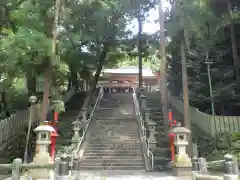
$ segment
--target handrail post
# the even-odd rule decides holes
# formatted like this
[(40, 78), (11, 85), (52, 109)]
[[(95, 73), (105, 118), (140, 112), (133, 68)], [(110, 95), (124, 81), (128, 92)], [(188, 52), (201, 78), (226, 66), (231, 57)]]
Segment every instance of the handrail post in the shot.
[(198, 159), (199, 165), (199, 173), (202, 174), (206, 174), (208, 172), (206, 159), (204, 158), (200, 158)]
[[(140, 111), (140, 105), (138, 101), (137, 95), (134, 87), (133, 90), (133, 99), (135, 111), (137, 117), (138, 123), (141, 126), (140, 131), (142, 132), (143, 136), (141, 137), (142, 141), (142, 147), (145, 146), (146, 148), (146, 152), (144, 153), (144, 157), (146, 165), (146, 169), (149, 171), (150, 169), (150, 171), (154, 169), (154, 158), (153, 154), (150, 150), (149, 148), (150, 146), (149, 141), (146, 137), (146, 129), (144, 125), (144, 121), (143, 121), (141, 112)], [(151, 165), (150, 163), (151, 160)], [(143, 144), (144, 142), (144, 146)]]
[(235, 162), (232, 155), (226, 154), (224, 157), (225, 160), (224, 165), (224, 169), (225, 171), (224, 176), (224, 180), (238, 180), (239, 178), (238, 179), (238, 174), (239, 172), (237, 163)]
[(61, 157), (56, 157), (55, 162), (54, 161), (55, 164), (55, 168), (54, 175), (56, 178), (59, 174), (60, 158)]
[(58, 176), (56, 177), (64, 177), (69, 176), (70, 167), (69, 164), (69, 156), (68, 156), (65, 154), (63, 154), (60, 158), (60, 160), (58, 170)]
[(22, 165), (22, 160), (18, 158), (13, 161), (12, 171), (12, 175), (11, 179), (14, 180), (20, 180), (21, 171)]

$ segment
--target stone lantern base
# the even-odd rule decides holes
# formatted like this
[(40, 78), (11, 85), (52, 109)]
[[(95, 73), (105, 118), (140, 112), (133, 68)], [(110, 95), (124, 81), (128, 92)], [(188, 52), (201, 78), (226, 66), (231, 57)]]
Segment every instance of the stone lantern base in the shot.
[(185, 155), (181, 155), (183, 156), (176, 155), (175, 159), (173, 163), (173, 175), (176, 176), (191, 176), (192, 174), (192, 164), (191, 160), (188, 156), (187, 154)]
[(182, 167), (175, 167), (171, 168), (173, 169), (173, 176), (191, 176), (192, 174), (192, 167), (184, 167), (180, 166)]
[[(32, 178), (33, 180), (42, 179), (50, 179), (51, 173), (52, 170), (48, 169), (44, 169), (44, 168), (42, 169), (32, 169), (28, 170), (27, 175), (27, 176)], [(33, 163), (42, 164), (46, 164), (51, 163), (51, 159), (49, 155), (49, 153), (37, 153), (33, 160)]]

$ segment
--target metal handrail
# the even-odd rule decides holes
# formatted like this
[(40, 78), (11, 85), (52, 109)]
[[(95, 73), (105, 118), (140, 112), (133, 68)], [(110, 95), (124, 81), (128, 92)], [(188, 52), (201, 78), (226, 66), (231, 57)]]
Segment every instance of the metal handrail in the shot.
[(136, 92), (134, 88), (133, 89), (133, 96), (135, 111), (137, 118), (140, 121), (141, 125), (141, 129), (143, 133), (143, 137), (145, 140), (145, 146), (146, 144), (148, 158), (150, 158), (151, 155), (151, 164), (153, 170), (154, 167), (154, 156), (150, 149), (149, 143), (149, 139), (146, 136), (146, 130), (144, 121), (142, 117), (142, 115), (140, 111), (139, 104), (138, 100), (136, 96)]
[[(99, 94), (92, 110), (90, 116), (88, 120), (88, 122), (84, 128), (83, 130), (83, 134), (79, 142), (78, 143), (76, 150), (74, 152), (74, 156), (72, 158), (76, 157), (79, 152), (83, 141), (85, 137), (87, 132), (93, 116), (95, 112), (96, 106), (97, 108), (98, 103), (101, 99), (103, 96), (103, 91), (101, 90), (100, 89)], [(103, 88), (102, 86), (101, 88)]]

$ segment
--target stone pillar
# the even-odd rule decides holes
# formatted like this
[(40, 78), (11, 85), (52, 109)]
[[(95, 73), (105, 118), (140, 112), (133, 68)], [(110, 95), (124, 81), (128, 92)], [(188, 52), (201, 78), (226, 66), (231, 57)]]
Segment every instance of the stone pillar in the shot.
[[(37, 134), (37, 139), (36, 144), (37, 148), (36, 149), (35, 156), (33, 159), (33, 163), (41, 164), (45, 164), (52, 163), (49, 153), (49, 146), (51, 142), (50, 141), (50, 136), (51, 132), (56, 132), (54, 128), (48, 125), (40, 125), (34, 130)], [(32, 177), (32, 179), (49, 179), (51, 170), (45, 169), (35, 169), (31, 170), (31, 169), (27, 172), (28, 176)]]
[(70, 168), (69, 163), (70, 157), (68, 155), (64, 154), (60, 157), (60, 161), (58, 167), (58, 171), (56, 176), (56, 180), (70, 180)]
[(149, 134), (149, 138), (148, 136), (149, 142), (149, 147), (152, 152), (155, 152), (153, 151), (157, 148), (156, 147), (157, 142), (155, 137), (156, 131), (155, 132), (156, 123), (151, 120), (150, 119), (147, 123), (147, 127)]
[(200, 158), (198, 159), (199, 167), (199, 174), (207, 174), (208, 172), (207, 166), (207, 162), (205, 158)]
[(224, 180), (236, 180), (240, 179), (238, 177), (239, 171), (237, 161), (234, 161), (233, 156), (229, 154), (226, 154), (224, 157), (225, 160), (224, 165), (224, 171), (225, 169), (224, 176)]
[(177, 154), (175, 156), (172, 167), (173, 167), (173, 175), (178, 176), (191, 176), (192, 172), (192, 164), (191, 159), (186, 152), (186, 147), (188, 144), (187, 139), (187, 135), (192, 132), (189, 130), (183, 127), (176, 127), (170, 130), (171, 135), (172, 134), (175, 134), (174, 140), (174, 144), (177, 150)]
[(86, 108), (82, 108), (81, 113), (83, 125), (84, 124), (88, 121), (87, 112), (88, 114), (88, 109)]
[(73, 128), (74, 134), (72, 138), (72, 147), (76, 148), (78, 143), (81, 139), (79, 132), (81, 129), (81, 123), (79, 119), (77, 117), (76, 121), (73, 122), (72, 125), (73, 123)]
[(146, 98), (148, 98), (146, 96), (141, 94), (140, 97), (140, 107), (143, 112), (145, 108), (146, 110), (147, 106), (147, 102)]
[(150, 120), (151, 122), (150, 114), (151, 116), (151, 109), (150, 108), (146, 108), (144, 111), (145, 122), (148, 123)]
[(198, 172), (199, 170), (199, 164), (198, 159), (195, 155), (192, 160), (192, 171), (194, 172)]
[(113, 93), (112, 92), (112, 83), (110, 81), (109, 86), (109, 94)]

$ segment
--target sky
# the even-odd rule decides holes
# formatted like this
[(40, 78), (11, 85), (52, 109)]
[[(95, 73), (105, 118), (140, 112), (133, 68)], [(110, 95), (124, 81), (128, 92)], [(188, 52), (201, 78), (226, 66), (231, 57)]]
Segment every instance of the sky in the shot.
[[(160, 28), (160, 27), (159, 23), (154, 22), (159, 19), (158, 8), (158, 6), (155, 7), (155, 8), (149, 11), (149, 15), (146, 20), (143, 24), (143, 32), (145, 33), (152, 34), (159, 30)], [(131, 24), (130, 24), (128, 28), (132, 30), (134, 34), (137, 34), (138, 30), (138, 25), (137, 20), (133, 20)], [(163, 6), (165, 7), (169, 7), (169, 3), (166, 2), (166, 0), (163, 0)]]

